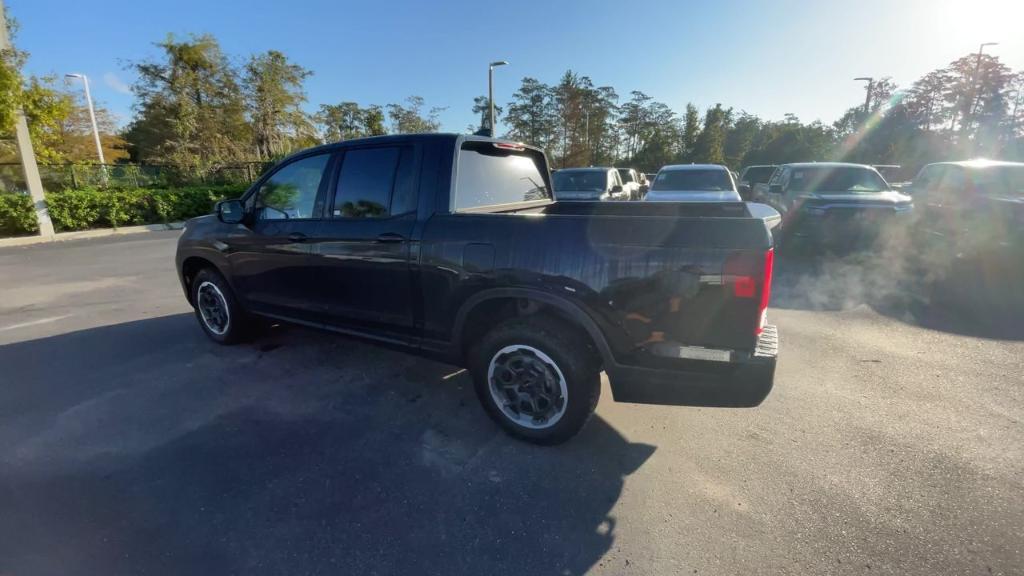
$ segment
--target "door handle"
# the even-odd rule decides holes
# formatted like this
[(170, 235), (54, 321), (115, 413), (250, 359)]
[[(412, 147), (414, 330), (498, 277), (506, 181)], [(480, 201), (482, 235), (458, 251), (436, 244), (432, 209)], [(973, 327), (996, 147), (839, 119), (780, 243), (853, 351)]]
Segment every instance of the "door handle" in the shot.
[(377, 236), (377, 241), (384, 243), (396, 243), (405, 241), (405, 237), (400, 234), (394, 233), (382, 233)]
[(307, 236), (302, 233), (292, 233), (287, 236), (287, 239), (291, 242), (299, 243), (307, 241)]

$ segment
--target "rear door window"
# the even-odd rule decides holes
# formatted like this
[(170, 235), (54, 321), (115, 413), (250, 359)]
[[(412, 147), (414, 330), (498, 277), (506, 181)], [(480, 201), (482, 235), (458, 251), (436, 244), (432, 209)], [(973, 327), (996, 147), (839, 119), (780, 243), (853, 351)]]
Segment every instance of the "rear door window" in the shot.
[(349, 150), (345, 152), (335, 191), (332, 216), (344, 218), (378, 218), (405, 213), (415, 209), (414, 176), (412, 172), (412, 147), (391, 146)]

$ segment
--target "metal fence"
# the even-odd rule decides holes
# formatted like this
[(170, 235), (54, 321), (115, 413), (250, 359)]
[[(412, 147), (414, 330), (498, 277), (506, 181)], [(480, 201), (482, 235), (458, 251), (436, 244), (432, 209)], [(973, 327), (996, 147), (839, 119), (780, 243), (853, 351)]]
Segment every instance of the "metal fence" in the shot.
[[(136, 164), (87, 164), (39, 165), (41, 180), (46, 191), (56, 191), (71, 188), (156, 188), (172, 186), (211, 184), (215, 185), (251, 183), (269, 167), (268, 163), (248, 162), (219, 166), (201, 175), (187, 174), (173, 166)], [(0, 163), (0, 192), (27, 192), (22, 166), (17, 163)]]

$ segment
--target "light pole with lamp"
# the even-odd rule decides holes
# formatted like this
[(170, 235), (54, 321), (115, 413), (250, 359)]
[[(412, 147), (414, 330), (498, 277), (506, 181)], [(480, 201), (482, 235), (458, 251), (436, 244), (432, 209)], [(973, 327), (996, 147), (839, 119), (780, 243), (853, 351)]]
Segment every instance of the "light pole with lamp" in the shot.
[(980, 65), (983, 51), (986, 46), (995, 46), (999, 44), (996, 42), (986, 42), (980, 44), (976, 57), (976, 63), (973, 75), (972, 84), (972, 97), (971, 106), (969, 112), (969, 117), (965, 119), (969, 122), (973, 122), (976, 111), (979, 94), (979, 79)]
[(66, 78), (82, 79), (84, 85), (84, 89), (91, 125), (101, 169), (105, 176), (105, 161), (93, 105), (91, 97), (88, 79), (86, 75), (78, 73), (65, 74)]
[(488, 81), (489, 89), (488, 93), (489, 107), (489, 132), (491, 137), (495, 137), (495, 111), (493, 91), (493, 71), (495, 67), (508, 65), (508, 61), (496, 61), (489, 64), (488, 75)]
[(853, 79), (856, 81), (867, 81), (866, 89), (865, 112), (866, 116), (870, 114), (870, 107), (871, 95), (873, 87), (874, 81), (873, 77), (859, 77)]

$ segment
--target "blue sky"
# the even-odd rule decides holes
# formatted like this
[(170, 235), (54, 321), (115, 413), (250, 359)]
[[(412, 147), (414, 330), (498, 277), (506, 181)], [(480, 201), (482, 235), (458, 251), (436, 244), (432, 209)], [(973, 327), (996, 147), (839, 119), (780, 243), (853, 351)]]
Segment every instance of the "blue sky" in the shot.
[(507, 2), (431, 1), (273, 1), (170, 0), (160, 1), (5, 0), (8, 12), (21, 22), (17, 45), (31, 54), (26, 71), (37, 74), (83, 72), (91, 78), (94, 96), (126, 122), (130, 119), (132, 98), (127, 88), (134, 79), (126, 64), (157, 55), (153, 43), (173, 34), (213, 33), (225, 51), (239, 62), (252, 53), (276, 48), (315, 73), (307, 82), (310, 112), (320, 104), (354, 100), (362, 104), (399, 102), (412, 93), (423, 96), (428, 106), (448, 106), (441, 116), (444, 130), (463, 131), (474, 119), (470, 111), (473, 97), (486, 93), (486, 63), (505, 58), (511, 65), (496, 72), (496, 103), (506, 104), (524, 75), (554, 84), (567, 68), (591, 77), (596, 85), (614, 85), (623, 101), (631, 90), (640, 90), (680, 111), (689, 100), (703, 108), (718, 102), (774, 120), (791, 111), (804, 120), (832, 121), (863, 98), (862, 84), (851, 80), (854, 76), (889, 76), (905, 87), (919, 76), (977, 48), (979, 42), (996, 41), (1001, 45), (986, 48), (1016, 70), (1024, 69), (1024, 0), (860, 0), (856, 2), (729, 1), (699, 3), (668, 0)]

